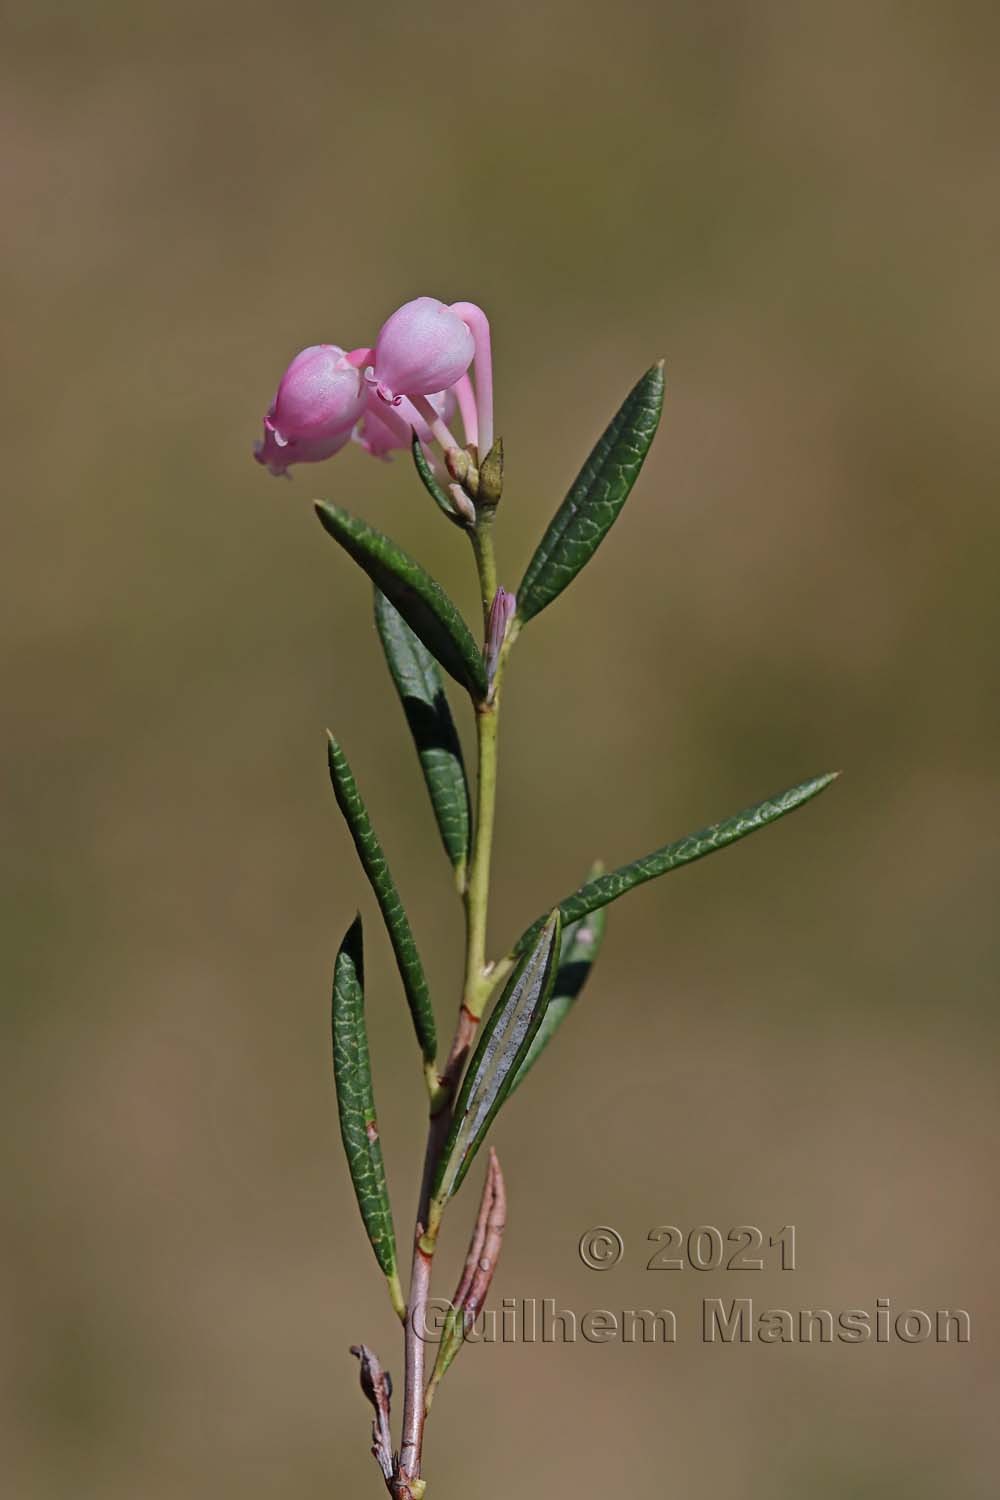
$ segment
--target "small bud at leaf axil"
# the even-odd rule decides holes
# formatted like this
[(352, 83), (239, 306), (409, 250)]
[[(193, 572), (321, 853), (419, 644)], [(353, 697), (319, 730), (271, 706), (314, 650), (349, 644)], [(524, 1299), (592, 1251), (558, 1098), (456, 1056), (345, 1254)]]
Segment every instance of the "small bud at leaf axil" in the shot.
[(510, 621), (516, 609), (516, 596), (500, 586), (495, 594), (489, 613), (485, 654), (488, 686), (492, 689), (493, 680)]

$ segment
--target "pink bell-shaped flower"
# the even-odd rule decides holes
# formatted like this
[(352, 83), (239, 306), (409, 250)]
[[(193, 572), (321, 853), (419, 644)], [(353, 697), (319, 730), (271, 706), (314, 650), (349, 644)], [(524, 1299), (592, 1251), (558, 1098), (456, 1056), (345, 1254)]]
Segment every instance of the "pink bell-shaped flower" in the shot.
[(402, 450), (409, 446), (412, 440), (411, 430), (398, 408), (387, 406), (373, 396), (369, 402), (363, 417), (356, 427), (354, 433), (355, 440), (370, 456), (381, 459), (388, 459), (393, 452)]
[(382, 401), (397, 405), (402, 397), (426, 396), (454, 385), (467, 372), (475, 353), (475, 341), (467, 323), (453, 310), (435, 298), (421, 297), (402, 305), (382, 326), (375, 345), (373, 368), (368, 377)]
[(289, 467), (296, 463), (313, 463), (328, 459), (341, 450), (351, 440), (352, 428), (323, 439), (303, 438), (280, 446), (273, 430), (265, 426), (264, 437), (254, 445), (254, 458), (276, 476), (287, 476)]
[[(433, 435), (427, 421), (405, 397), (396, 405), (388, 405), (371, 392), (363, 418), (354, 431), (355, 440), (374, 458), (388, 459), (393, 452), (410, 450), (414, 430), (422, 443), (429, 448), (433, 441)], [(434, 412), (445, 421), (450, 421), (457, 404), (454, 390), (433, 393), (428, 400)]]
[(281, 379), (273, 402), (264, 420), (264, 438), (255, 447), (255, 457), (275, 473), (284, 473), (291, 463), (319, 461), (331, 456), (347, 443), (355, 424), (364, 412), (368, 393), (361, 373), (342, 349), (334, 345), (316, 345), (304, 349), (292, 360)]

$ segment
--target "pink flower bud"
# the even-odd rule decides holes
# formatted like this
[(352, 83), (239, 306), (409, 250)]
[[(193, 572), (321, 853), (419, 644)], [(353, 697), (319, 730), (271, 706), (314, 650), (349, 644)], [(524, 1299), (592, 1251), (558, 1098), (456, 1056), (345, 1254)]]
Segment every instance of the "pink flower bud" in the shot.
[(509, 623), (516, 609), (516, 596), (500, 586), (496, 592), (489, 611), (485, 652), (485, 661), (488, 683), (491, 691), (500, 655), (507, 633)]
[(420, 297), (400, 307), (383, 325), (376, 342), (373, 369), (369, 376), (379, 397), (385, 402), (396, 404), (404, 396), (424, 396), (452, 386), (468, 370), (475, 352), (475, 343), (469, 327), (457, 313), (435, 298)]
[(291, 463), (320, 461), (338, 451), (349, 440), (352, 428), (365, 409), (367, 394), (361, 373), (337, 345), (316, 345), (302, 350), (292, 361), (283, 375), (273, 402), (264, 420), (264, 438), (255, 447), (255, 457), (274, 473), (284, 473)]

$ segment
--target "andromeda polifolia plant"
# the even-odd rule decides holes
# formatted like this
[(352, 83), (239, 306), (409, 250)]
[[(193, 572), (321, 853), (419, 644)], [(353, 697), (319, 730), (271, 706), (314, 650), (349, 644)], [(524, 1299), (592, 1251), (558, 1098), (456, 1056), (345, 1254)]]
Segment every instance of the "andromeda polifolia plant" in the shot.
[[(366, 1030), (363, 932), (360, 914), (347, 929), (334, 962), (332, 1010), (333, 1065), (342, 1140), (361, 1218), (403, 1329), (404, 1379), (399, 1446), (392, 1438), (392, 1381), (369, 1346), (356, 1344), (362, 1388), (374, 1410), (372, 1451), (394, 1500), (421, 1500), (424, 1423), (433, 1398), (486, 1298), (499, 1255), (506, 1217), (506, 1188), (497, 1155), (490, 1147), (480, 1205), (463, 1271), (429, 1369), (427, 1316), (435, 1252), (449, 1203), (473, 1167), (496, 1116), (552, 1040), (586, 984), (603, 942), (606, 907), (630, 890), (734, 843), (801, 806), (829, 786), (836, 773), (819, 775), (606, 873), (596, 864), (582, 884), (534, 921), (497, 957), (486, 952), (502, 685), (521, 634), (589, 564), (625, 505), (655, 435), (663, 406), (663, 364), (653, 365), (633, 387), (598, 440), (538, 544), (515, 594), (498, 583), (493, 536), (503, 494), (503, 445), (494, 434), (491, 342), (488, 318), (475, 304), (421, 297), (400, 307), (384, 323), (373, 346), (314, 345), (296, 355), (281, 378), (254, 456), (274, 474), (287, 477), (294, 464), (323, 462), (353, 443), (377, 459), (409, 450), (419, 483), (443, 515), (470, 540), (482, 609), (481, 624), (471, 627), (441, 584), (394, 541), (337, 504), (316, 502), (322, 528), (371, 579), (378, 638), (409, 729), (465, 918), (464, 981), (447, 1047), (438, 1042), (438, 1017), (413, 932), (376, 830), (340, 741), (329, 735), (328, 762), (335, 797), (382, 915), (418, 1046), (428, 1102), (427, 1138), (417, 1217), (407, 1244), (410, 1277), (404, 1293), (376, 1113)], [(475, 719), (477, 762), (473, 799), (445, 685), (450, 677)]]

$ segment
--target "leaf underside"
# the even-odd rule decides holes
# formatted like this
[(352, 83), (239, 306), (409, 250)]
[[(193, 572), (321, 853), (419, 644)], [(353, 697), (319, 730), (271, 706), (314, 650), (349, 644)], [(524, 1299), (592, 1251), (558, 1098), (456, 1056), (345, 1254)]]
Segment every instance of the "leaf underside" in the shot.
[(606, 910), (601, 908), (570, 924), (564, 929), (558, 966), (553, 983), (551, 996), (538, 1029), (515, 1077), (511, 1092), (521, 1084), (551, 1040), (577, 1000), (589, 978), (600, 951), (606, 927)]
[(442, 667), (479, 700), (486, 697), (487, 685), (482, 653), (457, 607), (431, 575), (392, 540), (343, 509), (326, 502), (316, 502), (316, 512), (324, 528), (361, 567), (398, 610), (408, 625)]
[(429, 462), (419, 437), (414, 433), (411, 444), (411, 452), (416, 470), (425, 488), (436, 504), (451, 521), (464, 526), (464, 520), (457, 512), (447, 492), (439, 483)]
[(436, 662), (385, 595), (375, 588), (375, 620), (384, 653), (412, 735), (444, 847), (456, 872), (463, 872), (468, 862), (471, 820), (470, 799), (461, 748)]
[(529, 621), (560, 594), (591, 559), (618, 516), (636, 480), (656, 432), (662, 410), (664, 383), (662, 364), (655, 365), (638, 381), (597, 443), (537, 547), (517, 592), (517, 612), (522, 622)]
[(360, 915), (350, 926), (337, 954), (334, 973), (332, 1009), (333, 1060), (340, 1125), (345, 1152), (363, 1222), (380, 1268), (389, 1279), (397, 1278), (396, 1245), (374, 1103), (364, 1009), (363, 935)]
[(558, 912), (553, 912), (543, 925), (537, 939), (511, 975), (480, 1036), (457, 1099), (451, 1129), (440, 1158), (433, 1185), (433, 1197), (442, 1204), (458, 1190), (498, 1110), (506, 1098), (542, 1020), (550, 995), (560, 948), (561, 923)]
[[(813, 778), (746, 809), (727, 819), (666, 845), (642, 858), (586, 883), (560, 903), (559, 909), (564, 923), (574, 922), (609, 904), (639, 885), (716, 852), (765, 827), (811, 800), (832, 783), (839, 773), (832, 772)], [(547, 919), (543, 916), (532, 924), (513, 947), (512, 954), (517, 957), (530, 947)]]
[(337, 741), (328, 735), (328, 758), (331, 779), (338, 805), (346, 821), (363, 867), (379, 905), (395, 956), (419, 1044), (425, 1060), (432, 1063), (436, 1055), (436, 1029), (432, 1004), (423, 968), (410, 925), (381, 847), (346, 758)]

